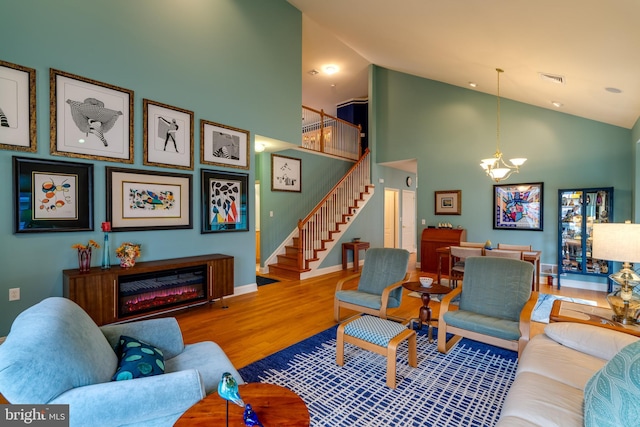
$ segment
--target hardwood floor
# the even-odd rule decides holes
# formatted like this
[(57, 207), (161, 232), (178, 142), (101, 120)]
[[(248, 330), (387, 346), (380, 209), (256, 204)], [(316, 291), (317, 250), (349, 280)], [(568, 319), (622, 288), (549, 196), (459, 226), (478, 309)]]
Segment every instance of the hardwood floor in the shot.
[[(211, 305), (190, 309), (174, 314), (181, 326), (186, 344), (210, 339), (219, 344), (236, 367), (240, 368), (324, 330), (336, 324), (333, 318), (333, 299), (336, 281), (353, 273), (350, 271), (337, 272), (305, 280), (285, 280), (257, 288), (258, 292), (225, 299), (228, 309), (222, 309), (219, 302)], [(556, 289), (543, 284), (539, 287), (542, 293), (557, 294), (596, 301), (598, 305), (607, 306), (605, 297), (607, 293), (570, 288)], [(417, 317), (418, 310), (422, 304), (420, 298), (411, 297), (405, 289), (401, 306), (389, 312), (391, 316), (405, 318)], [(410, 266), (411, 280), (417, 281), (419, 276), (426, 275), (415, 268), (415, 253)], [(542, 333), (545, 324), (533, 322), (532, 333)], [(437, 318), (439, 304), (432, 301), (433, 316)], [(343, 310), (343, 317), (347, 317), (350, 312)], [(358, 283), (354, 282), (350, 285), (355, 288)]]
[[(218, 343), (226, 353), (236, 368), (241, 368), (324, 330), (336, 324), (333, 318), (333, 300), (336, 282), (353, 273), (349, 269), (305, 280), (285, 280), (257, 288), (258, 292), (225, 299), (228, 308), (222, 309), (220, 302), (176, 312), (171, 314), (177, 318), (183, 333), (185, 344), (208, 340)], [(567, 296), (595, 301), (602, 306), (607, 306), (606, 293), (565, 287), (560, 290), (541, 284), (539, 292)], [(418, 311), (422, 304), (420, 298), (411, 297), (405, 289), (400, 308), (389, 310), (391, 316), (405, 318), (417, 317)], [(409, 270), (410, 280), (417, 281), (419, 276), (428, 275), (436, 279), (435, 275), (423, 273), (415, 267), (415, 254), (412, 254)], [(545, 324), (533, 322), (532, 333), (542, 333)], [(439, 304), (432, 301), (433, 316), (437, 318), (438, 314)], [(349, 311), (343, 309), (342, 318), (349, 316)], [(350, 284), (353, 289), (357, 286), (357, 281)], [(0, 403), (6, 403), (5, 399), (0, 395)]]

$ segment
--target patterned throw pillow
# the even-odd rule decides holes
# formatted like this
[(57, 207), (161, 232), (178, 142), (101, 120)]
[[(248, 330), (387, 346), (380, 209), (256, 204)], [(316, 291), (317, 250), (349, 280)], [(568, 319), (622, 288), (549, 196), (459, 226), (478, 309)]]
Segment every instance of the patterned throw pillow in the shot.
[(589, 427), (626, 426), (637, 425), (640, 408), (640, 341), (626, 346), (616, 355), (586, 383), (584, 395), (584, 426)]
[(162, 351), (155, 347), (142, 341), (126, 336), (121, 336), (118, 349), (119, 362), (118, 368), (112, 378), (113, 381), (125, 380), (156, 375), (163, 374), (165, 370), (164, 363), (164, 357)]

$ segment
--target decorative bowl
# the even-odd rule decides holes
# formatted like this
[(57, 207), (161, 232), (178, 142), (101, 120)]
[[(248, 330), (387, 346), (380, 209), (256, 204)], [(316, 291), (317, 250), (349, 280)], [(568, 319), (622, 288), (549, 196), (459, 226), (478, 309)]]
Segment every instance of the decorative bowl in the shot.
[(419, 279), (421, 286), (425, 287), (429, 287), (431, 286), (433, 282), (433, 278), (429, 277), (420, 277)]
[(352, 242), (356, 243), (360, 241), (361, 238), (359, 237), (355, 237), (357, 238), (353, 238), (352, 241)]

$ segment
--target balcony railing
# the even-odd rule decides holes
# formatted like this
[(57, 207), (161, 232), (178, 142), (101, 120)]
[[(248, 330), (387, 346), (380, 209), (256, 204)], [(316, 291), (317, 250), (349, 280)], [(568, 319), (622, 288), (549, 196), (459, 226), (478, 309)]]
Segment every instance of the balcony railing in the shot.
[(302, 147), (319, 152), (345, 158), (356, 161), (361, 157), (361, 127), (335, 117), (326, 114), (321, 110), (317, 110), (303, 106), (302, 109)]

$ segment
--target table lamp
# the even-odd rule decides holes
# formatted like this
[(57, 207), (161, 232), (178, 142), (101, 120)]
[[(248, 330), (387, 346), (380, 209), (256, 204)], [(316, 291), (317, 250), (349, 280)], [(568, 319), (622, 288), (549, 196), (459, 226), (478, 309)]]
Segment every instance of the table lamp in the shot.
[(591, 235), (592, 239), (592, 258), (602, 260), (622, 262), (622, 269), (616, 273), (609, 275), (610, 279), (620, 286), (620, 290), (616, 290), (607, 296), (607, 300), (614, 313), (613, 320), (625, 324), (635, 324), (640, 313), (640, 298), (634, 291), (635, 286), (640, 283), (640, 276), (632, 269), (632, 263), (640, 262), (640, 224), (633, 224), (628, 223), (602, 223), (594, 224)]

